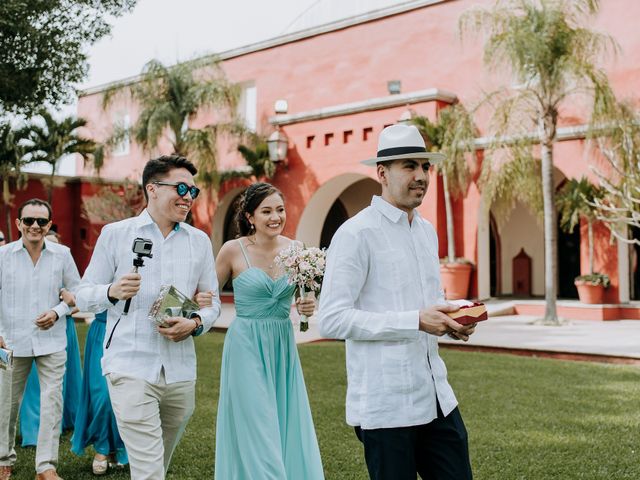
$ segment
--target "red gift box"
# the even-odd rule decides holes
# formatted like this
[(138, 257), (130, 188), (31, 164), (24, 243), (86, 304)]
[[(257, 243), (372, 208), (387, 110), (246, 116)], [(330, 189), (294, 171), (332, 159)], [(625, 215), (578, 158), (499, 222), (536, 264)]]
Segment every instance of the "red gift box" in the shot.
[(488, 318), (486, 307), (483, 303), (474, 303), (471, 305), (465, 306), (461, 306), (459, 311), (451, 313), (446, 313), (457, 322), (463, 325), (467, 325), (489, 319)]

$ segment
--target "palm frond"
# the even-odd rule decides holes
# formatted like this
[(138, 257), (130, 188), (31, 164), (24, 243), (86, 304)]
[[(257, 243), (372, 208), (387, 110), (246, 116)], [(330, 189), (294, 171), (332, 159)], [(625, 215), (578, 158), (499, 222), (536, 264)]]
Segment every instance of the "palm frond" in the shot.
[(592, 206), (594, 202), (602, 197), (603, 193), (601, 189), (589, 181), (585, 176), (580, 179), (571, 179), (566, 182), (559, 191), (556, 197), (556, 203), (560, 216), (560, 226), (567, 232), (571, 233), (580, 222), (581, 216), (590, 220), (595, 220), (595, 210)]
[(486, 152), (482, 167), (482, 171), (479, 182), (483, 196), (485, 208), (491, 208), (499, 224), (504, 225), (508, 220), (512, 211), (519, 201), (541, 221), (543, 214), (543, 203), (541, 175), (541, 161), (533, 155), (531, 144), (516, 144), (507, 149), (494, 149)]
[(445, 154), (445, 159), (438, 167), (438, 172), (447, 174), (448, 186), (454, 198), (463, 194), (467, 189), (469, 181), (469, 170), (465, 154), (474, 152), (474, 142), (477, 132), (472, 116), (461, 104), (454, 104), (441, 109), (438, 113), (438, 119), (435, 123), (430, 121), (427, 117), (415, 115), (411, 119), (411, 123), (416, 126), (424, 138), (427, 149), (431, 151), (439, 151)]

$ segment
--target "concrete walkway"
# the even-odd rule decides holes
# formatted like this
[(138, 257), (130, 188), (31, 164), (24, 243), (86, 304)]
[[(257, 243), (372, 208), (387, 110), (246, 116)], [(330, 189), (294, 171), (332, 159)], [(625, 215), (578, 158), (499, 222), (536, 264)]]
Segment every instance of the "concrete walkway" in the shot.
[[(640, 360), (640, 320), (601, 321), (569, 320), (563, 326), (546, 326), (533, 324), (534, 317), (522, 315), (511, 315), (507, 303), (501, 302), (488, 303), (489, 319), (479, 324), (474, 334), (467, 343), (444, 337), (439, 340), (441, 344), (482, 348), (490, 348), (541, 351), (585, 355), (599, 355)], [(297, 313), (292, 309), (292, 317), (297, 343), (306, 343), (321, 340), (316, 318), (311, 317), (309, 330), (303, 333), (299, 331)], [(217, 328), (228, 328), (235, 315), (235, 310), (233, 304), (223, 304), (222, 314), (216, 323)]]

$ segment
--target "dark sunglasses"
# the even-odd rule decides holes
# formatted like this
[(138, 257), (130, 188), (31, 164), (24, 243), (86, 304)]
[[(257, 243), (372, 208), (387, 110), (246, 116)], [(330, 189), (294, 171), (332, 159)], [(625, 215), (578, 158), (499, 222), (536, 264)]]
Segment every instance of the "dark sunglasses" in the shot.
[(31, 226), (35, 223), (37, 223), (39, 227), (43, 227), (47, 225), (50, 221), (49, 219), (41, 218), (28, 217), (24, 217), (20, 219), (22, 223), (26, 225), (27, 226)]
[(177, 192), (180, 197), (184, 197), (188, 192), (192, 199), (196, 199), (200, 193), (200, 189), (195, 186), (190, 186), (184, 182), (173, 183), (165, 182), (152, 182), (157, 185), (170, 186), (174, 186)]

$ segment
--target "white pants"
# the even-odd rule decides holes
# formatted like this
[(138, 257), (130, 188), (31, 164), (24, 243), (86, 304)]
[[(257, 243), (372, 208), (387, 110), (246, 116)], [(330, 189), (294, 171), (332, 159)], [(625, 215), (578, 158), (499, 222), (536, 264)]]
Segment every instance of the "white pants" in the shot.
[(191, 381), (166, 384), (163, 372), (158, 383), (154, 384), (139, 379), (113, 373), (106, 375), (109, 393), (119, 432), (124, 442), (128, 455), (132, 480), (163, 480), (169, 465), (173, 453), (193, 412), (195, 405), (195, 382)]
[(41, 473), (57, 466), (63, 406), (62, 389), (67, 354), (64, 350), (52, 354), (34, 357), (14, 357), (13, 370), (0, 370), (0, 466), (13, 466), (16, 461), (15, 441), (17, 420), (26, 382), (35, 358), (41, 392), (40, 399), (40, 419), (36, 451), (36, 472)]

